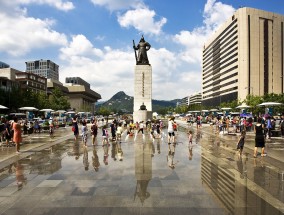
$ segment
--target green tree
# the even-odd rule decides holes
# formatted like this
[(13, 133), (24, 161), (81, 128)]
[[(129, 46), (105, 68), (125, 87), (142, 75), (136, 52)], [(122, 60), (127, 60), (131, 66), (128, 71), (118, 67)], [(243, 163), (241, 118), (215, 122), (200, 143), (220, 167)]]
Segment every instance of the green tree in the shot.
[(229, 102), (224, 102), (220, 104), (220, 107), (224, 108), (222, 107), (232, 108), (232, 111), (236, 111), (236, 107), (240, 105), (241, 102), (238, 100), (234, 100)]
[(181, 114), (186, 113), (188, 109), (188, 106), (186, 105), (179, 105), (181, 106), (177, 106), (175, 109), (175, 112)]
[(65, 110), (70, 109), (70, 104), (67, 97), (63, 95), (62, 91), (57, 87), (55, 87), (52, 91), (52, 92), (49, 98), (50, 108), (54, 110)]
[(23, 107), (25, 105), (24, 100), (24, 96), (23, 92), (20, 88), (14, 87), (11, 89), (12, 90), (6, 93), (7, 98), (6, 96), (7, 107), (9, 107), (9, 111), (12, 112), (16, 112), (18, 108)]
[(160, 115), (165, 116), (167, 114), (168, 110), (168, 108), (161, 108), (156, 112)]
[(110, 115), (111, 111), (108, 109), (104, 107), (100, 107), (100, 109), (98, 111), (99, 115), (101, 115), (105, 117), (106, 117), (107, 123), (108, 121), (108, 116)]
[(37, 97), (38, 103), (37, 108), (40, 109), (45, 109), (50, 108), (50, 104), (48, 98), (46, 94), (42, 92), (38, 93), (37, 95), (38, 99)]
[(205, 109), (207, 108), (205, 107), (200, 104), (190, 104), (188, 108), (189, 111), (193, 111)]

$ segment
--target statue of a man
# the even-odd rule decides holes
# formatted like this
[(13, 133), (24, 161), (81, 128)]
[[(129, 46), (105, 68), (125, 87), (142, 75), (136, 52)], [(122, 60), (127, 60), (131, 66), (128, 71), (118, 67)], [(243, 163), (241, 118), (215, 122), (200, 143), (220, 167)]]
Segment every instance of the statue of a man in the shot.
[[(136, 47), (135, 44), (133, 44), (134, 51), (135, 51), (136, 63), (137, 65), (141, 64), (144, 65), (146, 65), (144, 64), (149, 65), (149, 61), (147, 56), (147, 52), (151, 47), (151, 45), (147, 42), (144, 39), (143, 34), (138, 45)], [(136, 51), (137, 49), (138, 51), (138, 56), (137, 58)], [(134, 43), (134, 41), (132, 42)]]

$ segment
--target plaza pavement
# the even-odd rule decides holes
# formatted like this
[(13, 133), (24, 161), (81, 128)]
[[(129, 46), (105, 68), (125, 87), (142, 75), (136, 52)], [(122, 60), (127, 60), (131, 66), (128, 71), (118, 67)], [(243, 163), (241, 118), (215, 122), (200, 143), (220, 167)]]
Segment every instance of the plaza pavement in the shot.
[(39, 133), (35, 133), (28, 135), (22, 135), (23, 141), (21, 144), (21, 148), (20, 149), (21, 153), (16, 155), (16, 151), (15, 147), (6, 147), (5, 142), (0, 142), (0, 169), (16, 161), (17, 160), (27, 156), (31, 153), (36, 150), (40, 151), (41, 150), (62, 142), (73, 137), (73, 132), (72, 132), (70, 127), (66, 126), (68, 127), (60, 128), (59, 128), (55, 130), (55, 134), (53, 138), (50, 138), (48, 131), (46, 131)]
[[(280, 178), (284, 181), (284, 137), (271, 137), (271, 139), (266, 139), (265, 150), (266, 156), (262, 158), (260, 152), (261, 154), (261, 148), (258, 148), (258, 152), (257, 159), (261, 159), (261, 161), (270, 167), (278, 176)], [(224, 132), (220, 132), (220, 133), (216, 135), (219, 139), (222, 144), (223, 142), (223, 149), (231, 154), (227, 156), (232, 156), (238, 153), (236, 146), (238, 139), (240, 136), (240, 132), (236, 133), (230, 133)], [(253, 131), (246, 132), (245, 144), (243, 151), (243, 155), (247, 158), (253, 159), (254, 148), (255, 140), (254, 141), (255, 135)], [(203, 128), (201, 129), (203, 134), (205, 133), (210, 134), (215, 133), (215, 129), (208, 124), (202, 124)], [(177, 121), (181, 127), (188, 129), (188, 125), (186, 121), (177, 120)], [(195, 124), (191, 127), (194, 127), (196, 132)]]
[[(67, 126), (63, 128), (59, 128), (56, 130), (54, 138), (50, 138), (48, 132), (36, 133), (29, 135), (23, 135), (23, 142), (21, 145), (21, 151), (23, 152), (31, 150), (40, 150), (46, 148), (74, 137), (70, 127)], [(283, 162), (284, 144), (284, 137), (272, 137), (270, 140), (266, 139), (266, 152), (268, 157), (277, 161)], [(4, 166), (13, 161), (27, 155), (26, 153), (18, 155), (15, 152), (15, 147), (5, 147), (5, 142), (0, 142), (0, 169)], [(241, 133), (232, 133), (228, 134), (227, 132), (220, 132), (219, 137), (224, 142), (228, 142), (234, 152), (236, 141), (239, 137)], [(254, 148), (254, 144), (252, 144), (255, 135), (253, 131), (249, 131), (251, 132), (247, 132), (246, 137), (245, 151), (252, 156)], [(213, 130), (211, 129), (209, 124), (203, 124), (202, 132), (205, 133), (212, 134)], [(189, 128), (187, 121), (176, 120), (179, 126), (184, 128), (188, 130)], [(196, 131), (196, 126), (195, 124), (190, 128)], [(257, 150), (260, 152), (260, 149)]]
[[(253, 132), (248, 132), (245, 145), (243, 159), (238, 159), (236, 148), (236, 143), (239, 135), (214, 134), (209, 125), (205, 125), (198, 131), (193, 127), (188, 128), (187, 122), (177, 121), (179, 125), (178, 143), (176, 147), (175, 155), (170, 158), (175, 161), (176, 168), (172, 169), (165, 165), (169, 158), (166, 134), (163, 141), (157, 139), (151, 144), (144, 144), (144, 137), (138, 135), (136, 139), (122, 143), (125, 160), (121, 162), (117, 161), (105, 159), (105, 147), (92, 147), (89, 142), (87, 148), (79, 144), (77, 149), (74, 143), (73, 134), (70, 127), (60, 128), (55, 132), (55, 137), (51, 139), (47, 133), (35, 134), (25, 136), (21, 148), (22, 154), (16, 155), (14, 147), (8, 148), (1, 146), (0, 157), (0, 170), (4, 168), (5, 172), (1, 172), (0, 189), (0, 214), (108, 214), (112, 215), (121, 214), (221, 214), (261, 214), (278, 215), (284, 213), (283, 194), (284, 185), (283, 170), (283, 146), (284, 142), (282, 138), (273, 138), (267, 142), (266, 146), (267, 157), (253, 158), (254, 138)], [(28, 182), (21, 191), (17, 193), (14, 173), (7, 177), (7, 166), (22, 160), (29, 166), (24, 167), (30, 172), (26, 175)], [(102, 158), (99, 172), (86, 169), (85, 162), (97, 153)], [(194, 143), (193, 150), (188, 150), (186, 133), (187, 129), (194, 129)], [(54, 160), (45, 160), (42, 156), (46, 154)], [(261, 174), (254, 164), (259, 168), (265, 167)], [(237, 196), (242, 195), (242, 200)], [(240, 171), (240, 163), (243, 168)], [(50, 163), (54, 162), (51, 168)]]

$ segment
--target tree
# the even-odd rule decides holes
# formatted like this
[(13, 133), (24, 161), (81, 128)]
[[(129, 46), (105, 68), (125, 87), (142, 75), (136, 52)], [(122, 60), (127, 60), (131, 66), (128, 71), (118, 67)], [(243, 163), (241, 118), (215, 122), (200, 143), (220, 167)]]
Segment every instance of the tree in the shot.
[(235, 110), (237, 106), (239, 106), (241, 102), (238, 100), (234, 100), (229, 102), (224, 102), (220, 104), (220, 107), (223, 107), (232, 108), (232, 111), (237, 111)]
[(105, 117), (106, 117), (107, 123), (108, 121), (108, 116), (110, 115), (111, 111), (108, 109), (104, 107), (100, 107), (99, 112), (98, 110), (99, 115), (101, 115)]
[(67, 97), (63, 95), (63, 94), (59, 88), (57, 87), (55, 87), (52, 91), (52, 92), (49, 98), (50, 106), (51, 109), (58, 110), (65, 110), (70, 109), (70, 104)]
[(176, 107), (175, 110), (176, 113), (186, 113), (188, 109), (188, 106), (184, 105), (183, 105)]
[(50, 104), (48, 98), (46, 94), (42, 92), (41, 92), (37, 94), (38, 99), (38, 103), (37, 108), (40, 109), (50, 108), (51, 105)]
[(11, 112), (16, 112), (17, 109), (23, 106), (24, 106), (24, 96), (23, 92), (20, 88), (16, 87), (13, 87), (10, 91), (6, 93), (7, 97), (6, 96), (7, 107), (9, 107)]
[(168, 108), (161, 108), (156, 112), (160, 115), (165, 116), (167, 114), (168, 110)]

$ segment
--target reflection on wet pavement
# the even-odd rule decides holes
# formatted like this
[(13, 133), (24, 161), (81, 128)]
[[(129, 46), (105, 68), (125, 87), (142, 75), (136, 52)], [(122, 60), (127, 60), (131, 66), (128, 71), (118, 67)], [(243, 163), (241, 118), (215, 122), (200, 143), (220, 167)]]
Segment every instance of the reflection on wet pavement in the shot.
[(234, 148), (229, 143), (235, 141), (234, 137), (225, 141), (217, 135), (212, 135), (208, 132), (194, 130), (193, 144), (189, 146), (186, 131), (180, 130), (177, 136), (177, 144), (167, 145), (166, 129), (163, 136), (154, 140), (149, 133), (141, 134), (127, 138), (123, 134), (121, 142), (102, 142), (99, 133), (97, 145), (93, 146), (89, 137), (86, 148), (80, 140), (71, 139), (39, 151), (32, 151), (24, 158), (0, 170), (0, 213), (7, 214), (126, 214), (246, 214), (283, 214), (284, 209), (283, 179), (278, 175), (279, 171), (267, 164), (265, 158), (254, 159), (244, 150), (243, 157), (238, 157)]

